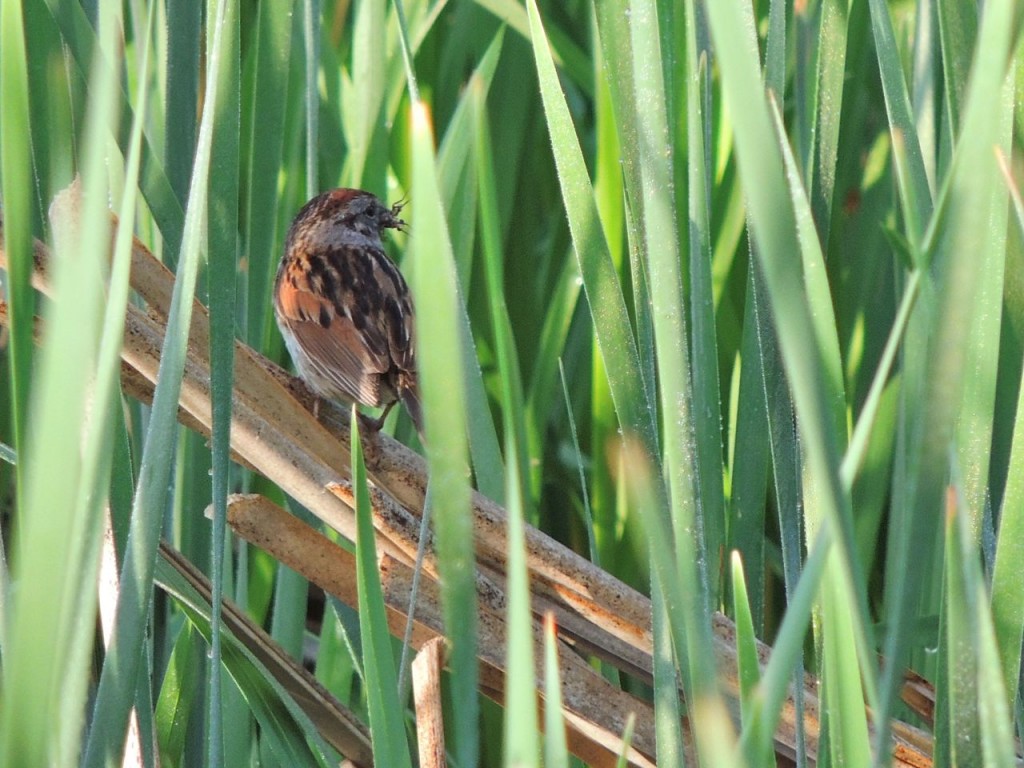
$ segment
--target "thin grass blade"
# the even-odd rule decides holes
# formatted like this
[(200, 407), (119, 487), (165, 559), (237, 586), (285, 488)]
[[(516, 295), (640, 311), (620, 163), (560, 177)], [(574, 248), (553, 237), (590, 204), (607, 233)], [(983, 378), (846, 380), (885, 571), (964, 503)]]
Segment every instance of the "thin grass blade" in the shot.
[(431, 493), (436, 512), (434, 527), (443, 587), (442, 596), (446, 633), (451, 644), (452, 698), (459, 715), (455, 722), (454, 750), (459, 764), (475, 765), (478, 752), (478, 719), (476, 641), (476, 603), (472, 520), (469, 513), (468, 455), (463, 360), (463, 340), (459, 319), (461, 307), (457, 291), (457, 277), (438, 186), (432, 126), (426, 104), (415, 103), (412, 112), (413, 171), (412, 197), (416, 202), (412, 222), (411, 256), (411, 280), (417, 303), (418, 364), (423, 401)]

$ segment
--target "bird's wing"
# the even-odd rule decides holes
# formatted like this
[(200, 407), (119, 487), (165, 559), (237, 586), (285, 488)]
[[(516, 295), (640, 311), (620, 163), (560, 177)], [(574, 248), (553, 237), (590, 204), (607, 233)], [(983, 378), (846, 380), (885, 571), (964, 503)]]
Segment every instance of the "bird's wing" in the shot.
[[(341, 396), (372, 406), (381, 405), (395, 398), (391, 392), (382, 392), (382, 378), (393, 369), (392, 340), (397, 331), (390, 327), (399, 319), (391, 309), (374, 277), (374, 261), (388, 258), (382, 253), (369, 255), (365, 249), (344, 245), (313, 254), (305, 254), (283, 265), (275, 290), (275, 307), (279, 322), (291, 332), (308, 368), (326, 385), (338, 391)], [(396, 336), (403, 339), (404, 333), (399, 331)]]

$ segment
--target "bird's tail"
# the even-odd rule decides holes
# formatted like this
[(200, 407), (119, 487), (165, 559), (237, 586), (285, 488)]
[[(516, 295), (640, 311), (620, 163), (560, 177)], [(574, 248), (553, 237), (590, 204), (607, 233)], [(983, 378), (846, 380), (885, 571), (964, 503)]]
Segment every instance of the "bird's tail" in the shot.
[(404, 407), (411, 418), (418, 433), (421, 442), (425, 445), (424, 435), (422, 406), (417, 382), (412, 376), (399, 381), (398, 391), (399, 397)]

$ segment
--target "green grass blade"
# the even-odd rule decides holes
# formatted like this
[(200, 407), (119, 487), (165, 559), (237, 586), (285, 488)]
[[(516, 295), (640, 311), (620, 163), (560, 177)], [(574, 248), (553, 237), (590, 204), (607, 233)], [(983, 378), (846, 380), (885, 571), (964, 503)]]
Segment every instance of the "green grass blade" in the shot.
[(784, 93), (786, 74), (786, 6), (783, 0), (770, 0), (768, 15), (768, 29), (766, 37), (764, 60), (764, 77), (766, 87), (780, 98)]
[[(543, 467), (539, 463), (551, 444), (546, 439), (546, 431), (552, 414), (556, 408), (558, 364), (566, 352), (582, 286), (576, 260), (570, 257), (564, 260), (547, 304), (543, 311), (543, 319), (536, 347), (534, 367), (527, 388), (527, 412), (526, 416), (528, 452), (534, 460), (531, 464), (531, 486), (535, 494), (542, 483)], [(596, 433), (596, 446), (606, 443), (600, 436), (613, 434), (617, 424), (612, 403), (595, 400), (590, 415), (591, 424), (601, 420), (604, 428)], [(614, 522), (608, 522), (605, 530), (614, 528)], [(599, 532), (603, 521), (597, 521)], [(606, 382), (601, 391), (608, 390)], [(613, 492), (606, 498), (615, 498)]]
[[(734, 10), (714, 10), (709, 15), (712, 32), (726, 44), (721, 47), (727, 99), (738, 111), (742, 105), (748, 119), (737, 126), (737, 147), (741, 168), (747, 166), (748, 181), (745, 186), (755, 234), (762, 246), (759, 250), (770, 297), (790, 297), (784, 306), (772, 303), (784, 363), (791, 378), (811, 460), (821, 468), (817, 472), (825, 483), (837, 465), (839, 437), (836, 433), (836, 412), (842, 408), (842, 393), (835, 391), (836, 379), (822, 379), (823, 365), (817, 364), (825, 355), (809, 330), (815, 327), (808, 305), (791, 299), (804, 294), (802, 274), (789, 255), (801, 251), (793, 208), (782, 202), (791, 196), (784, 183), (783, 160), (771, 126), (769, 113), (759, 81), (756, 58), (750, 48), (738, 44), (734, 33), (743, 28), (743, 18)], [(831, 506), (838, 508), (842, 503), (842, 495), (837, 487), (831, 489)]]
[(318, 75), (320, 59), (320, 38), (319, 34), (320, 14), (319, 0), (304, 0), (302, 7), (303, 14), (302, 27), (304, 50), (305, 79), (304, 98), (306, 118), (306, 196), (310, 200), (320, 192), (318, 177), (317, 154), (319, 134), (319, 114), (320, 104), (318, 84)]
[[(736, 649), (738, 665), (741, 722), (744, 728), (749, 728), (753, 713), (753, 698), (760, 679), (760, 670), (756, 642), (756, 638), (745, 581), (742, 561), (738, 553), (733, 551), (731, 561), (734, 613), (736, 622)], [(765, 750), (755, 754), (749, 748), (745, 756), (749, 764), (769, 766), (774, 764), (775, 760), (774, 752)]]
[[(11, 319), (11, 411), (13, 431), (13, 448), (24, 456), (31, 374), (32, 348), (32, 320), (36, 304), (29, 283), (32, 266), (31, 202), (27, 190), (32, 188), (31, 131), (29, 121), (29, 100), (25, 42), (25, 23), (21, 1), (5, 0), (0, 7), (0, 140), (0, 197), (4, 244), (8, 260), (6, 295), (10, 303)], [(27, 486), (24, 467), (16, 468), (19, 498)]]
[(207, 18), (216, 18), (219, 4), (225, 4), (223, 31), (219, 41), (222, 60), (217, 87), (216, 109), (211, 150), (211, 165), (218, 170), (211, 175), (209, 188), (207, 296), (209, 300), (212, 426), (212, 498), (213, 516), (210, 549), (212, 606), (208, 714), (208, 765), (215, 766), (224, 762), (224, 705), (221, 692), (221, 598), (224, 591), (227, 499), (230, 486), (230, 443), (234, 350), (236, 266), (239, 250), (239, 227), (240, 63), (240, 18), (238, 4), (232, 0), (215, 0), (208, 5)]
[[(712, 605), (716, 603), (717, 581), (716, 574), (723, 573), (722, 562), (726, 548), (726, 520), (722, 463), (723, 455), (720, 390), (712, 270), (711, 192), (710, 151), (705, 145), (708, 119), (704, 109), (708, 83), (707, 65), (704, 51), (698, 51), (696, 15), (692, 1), (686, 7), (687, 51), (686, 63), (687, 97), (687, 149), (688, 193), (690, 310), (693, 342), (692, 371), (693, 424), (697, 469), (697, 497), (705, 538), (704, 555), (707, 559), (705, 580), (709, 583)], [(686, 381), (675, 381), (676, 386), (684, 385)]]
[[(550, 31), (551, 46), (556, 63), (565, 68), (575, 82), (584, 87), (586, 93), (592, 94), (594, 90), (592, 83), (592, 70), (586, 54), (565, 30), (555, 26)], [(523, 6), (513, 0), (475, 0), (477, 4), (486, 9), (529, 42), (531, 38), (531, 26)]]
[[(664, 621), (664, 627), (671, 630), (671, 644), (683, 681), (693, 735), (696, 739), (698, 754), (710, 760), (724, 745), (731, 745), (735, 739), (725, 704), (717, 691), (713, 665), (706, 663), (713, 656), (708, 637), (710, 633), (709, 624), (701, 626), (702, 612), (692, 584), (679, 576), (687, 555), (677, 556), (673, 546), (680, 548), (683, 544), (674, 540), (667, 517), (664, 513), (660, 480), (642, 445), (635, 440), (627, 440), (620, 458), (621, 476), (633, 506), (638, 512), (643, 526), (651, 564), (652, 598), (664, 607), (656, 609), (655, 633), (658, 633), (658, 621)], [(675, 697), (675, 674), (661, 684), (670, 687)], [(670, 657), (668, 646), (658, 650), (666, 662)], [(664, 610), (664, 619), (657, 619), (657, 610)], [(700, 667), (698, 660), (704, 660), (704, 667)]]
[[(996, 96), (996, 113), (989, 118), (998, 120), (987, 163), (990, 200), (986, 208), (990, 213), (973, 256), (973, 269), (976, 275), (975, 306), (970, 314), (964, 361), (964, 391), (955, 436), (964, 483), (963, 491), (971, 518), (970, 528), (980, 530), (984, 506), (988, 503), (991, 448), (994, 428), (993, 421), (1001, 340), (1000, 334), (1003, 316), (1004, 275), (1007, 247), (1008, 193), (997, 172), (994, 152), (1010, 152), (1013, 128), (1015, 72), (1011, 69), (1004, 79), (1002, 93)], [(973, 221), (982, 224), (980, 218)]]
[[(533, 651), (534, 639), (525, 545), (526, 483), (528, 476), (521, 377), (503, 291), (504, 277), (500, 253), (497, 210), (490, 138), (485, 116), (483, 88), (477, 79), (472, 91), (476, 123), (476, 153), (478, 184), (480, 193), (480, 225), (492, 326), (494, 330), (502, 397), (507, 464), (505, 494), (508, 512), (507, 635), (507, 667), (505, 699), (505, 764), (520, 766), (539, 766), (540, 751)], [(549, 727), (561, 733), (561, 761), (565, 761), (564, 726), (561, 721), (561, 706), (549, 699), (544, 714)], [(558, 752), (558, 742), (549, 739), (545, 744), (545, 754), (552, 750), (552, 760)], [(557, 692), (557, 656), (553, 683)], [(546, 672), (549, 695), (552, 671)]]
[(654, 655), (653, 668), (656, 736), (658, 757), (662, 763), (681, 765), (684, 761), (684, 743), (680, 724), (684, 716), (683, 708), (679, 695), (679, 674), (674, 654), (671, 620), (660, 581), (655, 570), (652, 574), (650, 587), (652, 603), (652, 627)]
[(559, 359), (559, 370), (567, 416), (573, 448), (575, 463), (578, 473), (582, 503), (580, 513), (587, 537), (588, 551), (591, 562), (600, 566), (601, 561), (594, 532), (595, 528), (581, 451), (575, 421), (572, 412), (572, 403), (566, 379), (564, 367)]
[[(594, 66), (597, 73), (597, 87), (595, 96), (596, 142), (596, 156), (594, 160), (594, 192), (601, 222), (606, 235), (612, 262), (621, 274), (625, 263), (632, 269), (637, 260), (631, 248), (627, 255), (626, 230), (627, 212), (623, 204), (624, 195), (623, 160), (626, 153), (619, 139), (615, 106), (612, 94), (613, 78), (603, 76), (604, 71), (613, 72), (627, 80), (626, 68), (615, 66), (606, 59), (607, 34), (601, 33), (607, 26), (622, 21), (622, 15), (613, 3), (600, 3), (595, 8), (602, 47), (594, 54)], [(619, 572), (620, 535), (617, 529), (614, 480), (610, 472), (599, 463), (591, 474), (590, 489), (583, 492), (593, 496), (593, 508), (598, 514), (597, 518), (589, 517), (586, 526), (592, 561), (602, 563), (613, 572)], [(594, 446), (606, 445), (616, 439), (618, 424), (603, 358), (595, 337), (591, 341), (590, 406), (586, 415), (579, 415), (582, 424), (590, 417), (589, 441)], [(564, 386), (567, 411), (576, 434), (575, 420), (568, 388)], [(565, 348), (554, 353), (562, 367)], [(641, 312), (645, 302), (641, 300), (635, 311)], [(567, 260), (566, 264), (575, 266), (574, 260)], [(578, 299), (578, 292), (571, 298)]]
[[(505, 764), (513, 766), (540, 766), (540, 748), (538, 731), (537, 692), (533, 648), (534, 643), (533, 620), (530, 608), (530, 592), (526, 558), (524, 522), (525, 501), (523, 492), (524, 478), (520, 473), (518, 463), (509, 462), (506, 493), (508, 514), (507, 527), (508, 549), (508, 570), (506, 583), (507, 669), (505, 697)], [(515, 455), (518, 451), (518, 443), (512, 430), (505, 436), (508, 453)]]
[[(522, 381), (515, 342), (505, 302), (504, 283), (504, 271), (501, 259), (500, 235), (493, 164), (489, 161), (493, 155), (490, 134), (486, 117), (484, 84), (476, 78), (472, 86), (472, 102), (475, 120), (475, 155), (479, 196), (480, 228), (489, 306), (502, 396), (507, 462), (515, 465), (514, 482), (510, 474), (507, 482), (518, 485), (527, 479), (529, 466), (525, 450), (526, 446)], [(522, 503), (524, 489), (520, 486), (516, 491)], [(502, 493), (503, 498), (509, 489), (505, 488)]]
[(1014, 725), (1006, 689), (1003, 684), (1002, 670), (992, 613), (989, 609), (981, 572), (976, 560), (972, 560), (975, 570), (974, 574), (976, 647), (978, 656), (979, 715), (981, 734), (981, 742), (987, 764), (993, 765), (1011, 765), (1016, 759)]
[[(693, 84), (689, 90), (690, 190), (690, 263), (695, 266), (690, 275), (692, 311), (699, 324), (695, 331), (703, 364), (692, 370), (682, 296), (683, 280), (680, 264), (680, 246), (675, 217), (673, 153), (668, 140), (670, 102), (663, 77), (661, 43), (667, 11), (651, 3), (635, 3), (629, 16), (638, 152), (637, 165), (639, 200), (630, 200), (649, 285), (662, 421), (661, 432), (674, 537), (676, 578), (686, 585), (686, 603), (669, 600), (666, 609), (674, 626), (685, 620), (687, 634), (674, 630), (678, 662), (691, 686), (688, 693), (690, 718), (700, 755), (711, 756), (717, 719), (697, 717), (700, 706), (719, 707), (716, 678), (706, 663), (712, 642), (709, 617), (710, 603), (718, 589), (708, 592), (708, 566), (717, 574), (724, 541), (720, 433), (716, 425), (720, 406), (717, 382), (717, 356), (711, 319), (713, 302), (710, 281), (710, 240), (705, 181), (707, 166), (701, 140), (704, 129), (700, 87)], [(699, 84), (694, 18), (691, 13), (687, 80)], [(706, 503), (707, 515), (702, 517), (697, 498)], [(665, 598), (672, 592), (664, 581)], [(693, 534), (703, 530), (703, 539)]]
[(413, 104), (412, 123), (413, 179), (411, 196), (416, 202), (410, 229), (416, 234), (410, 241), (411, 280), (417, 304), (418, 365), (424, 409), (431, 494), (436, 512), (434, 527), (443, 588), (442, 595), (446, 633), (451, 644), (452, 698), (459, 717), (455, 723), (455, 753), (460, 764), (474, 765), (478, 757), (478, 720), (476, 640), (476, 603), (473, 540), (469, 488), (466, 478), (468, 459), (462, 339), (459, 322), (460, 307), (454, 261), (438, 188), (432, 128), (425, 104)]
[(776, 637), (771, 657), (761, 676), (761, 692), (753, 701), (749, 718), (745, 720), (741, 743), (749, 754), (756, 756), (772, 749), (774, 733), (781, 714), (781, 708), (793, 679), (792, 671), (800, 661), (814, 602), (824, 576), (832, 543), (831, 533), (827, 525), (821, 529), (811, 548), (799, 580), (792, 592), (785, 617)]
[[(622, 116), (620, 141), (628, 158), (624, 165), (627, 206), (631, 224), (631, 251), (637, 254), (632, 274), (639, 307), (650, 301), (654, 346), (641, 345), (640, 352), (651, 363), (640, 370), (658, 370), (665, 466), (674, 468), (668, 475), (669, 492), (677, 534), (692, 527), (705, 530), (708, 549), (717, 560), (722, 538), (721, 504), (714, 503), (720, 492), (721, 447), (707, 421), (694, 416), (694, 410), (715, 417), (719, 406), (716, 380), (705, 377), (705, 372), (718, 373), (715, 365), (691, 367), (683, 298), (682, 249), (676, 223), (675, 176), (669, 119), (670, 101), (667, 95), (665, 78), (672, 76), (671, 68), (662, 68), (661, 46), (662, 26), (670, 15), (652, 2), (614, 10), (609, 4), (601, 17), (603, 46), (618, 75), (612, 79), (612, 101)], [(696, 223), (690, 233), (691, 263), (696, 266), (690, 282), (694, 285), (693, 314), (700, 324), (694, 333), (707, 360), (715, 360), (713, 331), (707, 327), (709, 290), (706, 260), (709, 256), (702, 144), (702, 114), (691, 113), (690, 138), (699, 152), (691, 162), (691, 179), (697, 187), (691, 199), (690, 212)], [(706, 520), (697, 520), (696, 494), (700, 491), (711, 513)], [(688, 90), (690, 106), (701, 103), (699, 86)], [(696, 78), (696, 56), (691, 47), (688, 62), (692, 65), (689, 80)], [(691, 387), (691, 374), (699, 386)], [(698, 446), (711, 448), (700, 453)]]
[(888, 5), (882, 0), (869, 0), (872, 28), (889, 123), (894, 143), (900, 141), (906, 149), (907, 164), (898, 167), (897, 180), (901, 188), (901, 196), (909, 203), (904, 208), (903, 214), (906, 218), (908, 239), (912, 246), (919, 246), (932, 210), (932, 192), (929, 186), (925, 161), (916, 130), (911, 102), (903, 72), (902, 63), (897, 47)]
[(161, 762), (174, 765), (181, 764), (186, 746), (188, 725), (200, 687), (200, 668), (203, 649), (201, 642), (190, 624), (185, 624), (179, 632), (173, 646), (155, 707), (154, 714)]
[[(448, 221), (449, 232), (463, 231), (460, 252), (453, 237), (453, 252), (459, 272), (459, 297), (461, 334), (463, 339), (463, 369), (466, 373), (466, 383), (469, 443), (477, 489), (485, 495), (500, 502), (505, 495), (505, 469), (472, 331), (471, 318), (465, 308), (467, 302), (464, 297), (471, 296), (472, 271), (469, 267), (473, 258), (472, 237), (464, 231), (473, 232), (477, 206), (482, 204), (483, 193), (477, 189), (479, 169), (474, 168), (472, 153), (480, 125), (474, 114), (476, 100), (485, 101), (500, 57), (504, 35), (500, 29), (485, 52), (457, 106), (438, 155), (438, 170)], [(472, 202), (458, 199), (457, 191), (460, 187), (469, 191), (463, 197), (472, 197)], [(469, 220), (460, 222), (457, 212)], [(497, 247), (493, 240), (490, 247)]]
[(534, 4), (529, 5), (533, 47), (547, 120), (573, 242), (600, 349), (605, 360), (613, 400), (622, 426), (639, 435), (654, 456), (657, 441), (654, 404), (647, 399), (645, 385), (635, 373), (641, 369), (637, 348), (619, 282), (600, 223), (591, 185), (542, 26)]
[[(121, 371), (121, 352), (126, 306), (129, 299), (129, 278), (134, 220), (138, 199), (138, 189), (142, 149), (143, 127), (149, 102), (147, 93), (143, 93), (138, 100), (128, 146), (124, 180), (125, 186), (121, 199), (103, 323), (102, 337), (98, 352), (98, 369), (94, 395), (103, 407), (94, 407), (90, 416), (91, 429), (84, 429), (82, 469), (86, 484), (102, 488), (110, 479), (115, 449), (110, 442), (119, 441), (124, 428), (119, 384)], [(64, 718), (71, 721), (77, 718), (87, 694), (84, 679), (76, 692), (73, 682), (65, 687), (63, 700)], [(149, 69), (150, 47), (156, 13), (149, 12), (144, 30), (138, 66), (139, 79), (145, 79)], [(87, 236), (101, 242), (105, 236), (105, 222), (108, 212), (98, 205), (90, 214), (95, 217), (95, 231)], [(148, 705), (143, 712), (135, 705), (143, 738), (151, 744), (152, 719)], [(97, 516), (96, 511), (90, 510), (88, 496), (83, 494), (76, 517), (86, 521)], [(150, 701), (150, 684), (148, 679), (139, 679), (135, 700)], [(66, 738), (62, 746), (67, 753), (77, 755), (80, 748), (77, 735)], [(81, 618), (83, 623), (77, 635), (84, 638), (92, 630), (93, 618), (87, 611)], [(108, 499), (111, 506), (127, 507), (127, 495)], [(83, 665), (88, 648), (82, 647), (80, 661)], [(71, 534), (86, 541), (89, 535)], [(119, 480), (114, 478), (110, 484), (115, 488)]]
[[(701, 529), (696, 502), (696, 459), (691, 434), (694, 427), (689, 344), (682, 302), (682, 278), (680, 266), (680, 246), (676, 224), (671, 147), (668, 143), (668, 119), (661, 58), (658, 10), (654, 2), (633, 3), (633, 12), (629, 14), (635, 91), (639, 154), (637, 166), (639, 199), (630, 200), (637, 228), (638, 244), (644, 257), (654, 321), (654, 335), (662, 419), (661, 431), (670, 507), (677, 547), (682, 551), (681, 539), (691, 537), (691, 531)], [(703, 165), (699, 157), (690, 159), (698, 167), (697, 175), (703, 177)], [(706, 577), (696, 583), (706, 590)], [(701, 594), (701, 603), (707, 604), (707, 594)], [(685, 568), (694, 567), (695, 563), (684, 563)]]
[[(949, 732), (951, 736), (951, 754), (954, 764), (980, 765), (978, 746), (981, 742), (978, 707), (979, 697), (975, 635), (976, 594), (972, 580), (971, 566), (976, 555), (969, 543), (971, 538), (966, 529), (963, 508), (957, 510), (958, 500), (951, 489), (947, 496), (946, 531), (946, 569), (945, 634), (948, 690), (944, 692), (949, 702)], [(996, 692), (984, 692), (988, 696)]]
[(921, 272), (914, 272), (909, 277), (899, 309), (869, 391), (857, 420), (841, 469), (844, 484), (851, 487), (868, 450), (868, 443), (877, 418), (883, 395), (899, 346), (902, 342), (921, 283)]
[(248, 133), (244, 135), (249, 153), (246, 182), (246, 251), (248, 267), (244, 299), (246, 308), (245, 337), (251, 345), (264, 348), (273, 325), (270, 303), (271, 286), (279, 258), (276, 224), (280, 190), (277, 175), (282, 162), (285, 113), (282, 107), (288, 96), (288, 62), (291, 55), (292, 27), (290, 16), (293, 3), (261, 3), (256, 10), (255, 39), (250, 56), (254, 56), (251, 92), (247, 93), (243, 105)]
[[(472, 160), (477, 126), (475, 97), (470, 97), (468, 90), (459, 101), (443, 138), (438, 154), (440, 181), (445, 201), (454, 252), (458, 268), (460, 292), (467, 296), (472, 288), (473, 245), (476, 232), (476, 209), (480, 195), (477, 188), (478, 181)], [(470, 80), (473, 88), (481, 91), (480, 95), (485, 101), (494, 78), (504, 42), (504, 27), (502, 27), (484, 52)]]
[(343, 703), (354, 707), (352, 700), (353, 685), (358, 680), (361, 673), (361, 666), (347, 643), (346, 631), (339, 616), (339, 603), (332, 600), (327, 605), (320, 633), (315, 672), (318, 680)]
[[(203, 5), (193, 0), (169, 0), (167, 4), (166, 47), (168, 58), (166, 66), (164, 126), (164, 150), (163, 155), (168, 181), (177, 199), (183, 202), (187, 200), (193, 160), (196, 144), (198, 96), (200, 85), (200, 48), (204, 38), (201, 33)], [(173, 260), (177, 254), (171, 254)]]
[(779, 144), (795, 215), (796, 229), (803, 266), (803, 277), (811, 319), (822, 361), (826, 387), (831, 397), (830, 415), (840, 442), (845, 443), (845, 397), (842, 365), (835, 313), (827, 278), (825, 261), (820, 240), (816, 232), (811, 204), (801, 182), (797, 165), (785, 137), (784, 127), (776, 104), (772, 103), (772, 113), (780, 140)]
[[(731, 406), (732, 442), (730, 450), (730, 534), (728, 546), (739, 554), (749, 571), (750, 605), (755, 625), (762, 626), (764, 614), (763, 601), (765, 572), (764, 565), (764, 525), (768, 486), (768, 474), (771, 455), (771, 440), (767, 439), (769, 424), (768, 417), (766, 380), (759, 341), (761, 337), (772, 332), (767, 312), (755, 312), (756, 292), (753, 283), (756, 274), (751, 270), (748, 275), (743, 325), (738, 382), (734, 382), (734, 402)], [(760, 316), (767, 327), (759, 329), (755, 324)], [(780, 515), (786, 507), (780, 496)]]
[(936, 13), (941, 41), (941, 50), (946, 124), (944, 129), (953, 137), (959, 128), (972, 54), (978, 27), (978, 9), (970, 4), (946, 0), (939, 0), (936, 5)]
[[(1014, 691), (1018, 685), (1021, 660), (1021, 642), (1024, 637), (1024, 588), (1019, 577), (1019, 564), (1024, 561), (1024, 371), (1021, 376), (1008, 463), (1006, 484), (999, 519), (998, 537), (992, 573), (992, 612), (996, 629), (997, 643), (1002, 661), (1002, 678), (1005, 691)], [(1013, 204), (1018, 230), (1024, 234), (1024, 200), (1010, 175), (1005, 156), (1001, 155), (1000, 159)]]
[(404, 708), (398, 697), (397, 677), (390, 633), (388, 629), (382, 590), (377, 565), (375, 534), (370, 507), (365, 465), (363, 464), (358, 411), (352, 407), (352, 473), (357, 521), (356, 557), (358, 565), (357, 576), (364, 659), (363, 667), (366, 678), (371, 731), (375, 763), (381, 765), (411, 768), (411, 760), (402, 717)]
[[(824, 645), (826, 668), (846, 677), (847, 683), (841, 695), (836, 686), (826, 687), (826, 696), (845, 695), (844, 715), (840, 722), (844, 726), (856, 720), (850, 733), (831, 743), (841, 746), (852, 738), (859, 743), (862, 736), (858, 688), (863, 685), (868, 701), (876, 698), (874, 676), (861, 674), (856, 668), (855, 656), (859, 655), (861, 668), (872, 669), (874, 665), (873, 646), (862, 618), (867, 615), (867, 603), (859, 559), (851, 552), (842, 566), (850, 572), (840, 576), (840, 582), (827, 585), (835, 594), (822, 600), (826, 627)], [(835, 393), (836, 406), (831, 411), (837, 435), (845, 435), (845, 397), (843, 375), (836, 321), (830, 289), (827, 281), (825, 260), (815, 229), (811, 204), (804, 192), (795, 161), (785, 139), (781, 116), (773, 109), (777, 130), (782, 138), (780, 144), (795, 213), (809, 307), (823, 363), (828, 390)], [(855, 604), (861, 606), (859, 611), (832, 613), (832, 606), (842, 603)], [(813, 535), (820, 522), (813, 514), (808, 521), (808, 535)], [(845, 481), (840, 465), (841, 486), (846, 494), (852, 489), (852, 481)], [(828, 615), (833, 615), (837, 624), (828, 628)], [(809, 506), (813, 507), (814, 499), (812, 491)]]
[(569, 760), (564, 721), (562, 714), (561, 682), (558, 665), (558, 639), (553, 617), (550, 613), (545, 618), (544, 628), (545, 672), (545, 730), (544, 765), (548, 768), (568, 768)]
[[(832, 211), (836, 182), (836, 167), (839, 145), (844, 85), (847, 74), (846, 61), (849, 4), (843, 0), (824, 0), (820, 6), (820, 24), (817, 35), (813, 36), (814, 56), (817, 65), (813, 90), (814, 100), (807, 110), (814, 121), (812, 155), (805, 158), (804, 166), (814, 222), (821, 242), (827, 243), (830, 235)], [(776, 97), (777, 103), (782, 103), (783, 92), (777, 92)]]
[(386, 187), (386, 154), (381, 151), (386, 139), (384, 116), (386, 48), (382, 43), (387, 37), (385, 25), (386, 9), (384, 0), (367, 0), (356, 5), (352, 46), (352, 76), (349, 95), (343, 97), (349, 122), (344, 131), (348, 140), (347, 175), (354, 187), (382, 192)]

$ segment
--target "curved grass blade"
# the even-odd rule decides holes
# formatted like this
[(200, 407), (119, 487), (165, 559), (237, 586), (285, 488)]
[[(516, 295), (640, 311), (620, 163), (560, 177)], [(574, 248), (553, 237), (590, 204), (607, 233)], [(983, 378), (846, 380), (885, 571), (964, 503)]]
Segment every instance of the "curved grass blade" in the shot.
[(600, 221), (586, 167), (558, 79), (545, 35), (535, 6), (533, 2), (529, 6), (533, 47), (545, 110), (573, 243), (599, 346), (605, 362), (613, 399), (622, 428), (638, 434), (652, 456), (659, 455), (654, 403), (647, 398), (647, 389), (637, 374), (641, 369), (637, 348), (618, 277), (611, 259)]

